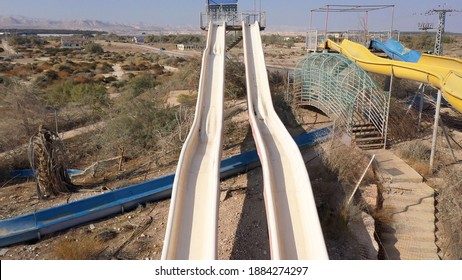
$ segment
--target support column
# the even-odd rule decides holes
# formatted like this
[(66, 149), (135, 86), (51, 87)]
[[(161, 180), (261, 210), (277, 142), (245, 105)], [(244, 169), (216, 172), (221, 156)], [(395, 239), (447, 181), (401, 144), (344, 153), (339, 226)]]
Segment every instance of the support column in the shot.
[(388, 93), (388, 97), (387, 104), (385, 120), (385, 127), (383, 132), (384, 138), (384, 147), (382, 148), (386, 149), (388, 137), (388, 127), (389, 117), (391, 98), (393, 83), (394, 76), (393, 69), (392, 67), (392, 72), (390, 78), (390, 85)]
[(441, 127), (446, 140), (447, 144), (449, 148), (455, 164), (456, 163), (458, 162), (458, 161), (451, 144), (448, 132), (446, 129), (446, 128), (441, 120), (440, 118), (439, 123)]
[(421, 130), (422, 114), (424, 102), (424, 98), (425, 86), (424, 84), (421, 84), (420, 93), (419, 111), (418, 120), (418, 132), (422, 131)]
[(439, 121), (440, 115), (440, 111), (442, 95), (441, 90), (438, 90), (437, 102), (436, 105), (434, 121), (433, 132), (432, 146), (430, 159), (429, 168), (430, 173), (433, 173), (434, 161), (435, 154), (436, 152), (437, 140)]
[(325, 30), (324, 37), (325, 35), (324, 42), (326, 44), (328, 39), (327, 38), (328, 26), (329, 10), (329, 5), (327, 5), (327, 8), (325, 18)]

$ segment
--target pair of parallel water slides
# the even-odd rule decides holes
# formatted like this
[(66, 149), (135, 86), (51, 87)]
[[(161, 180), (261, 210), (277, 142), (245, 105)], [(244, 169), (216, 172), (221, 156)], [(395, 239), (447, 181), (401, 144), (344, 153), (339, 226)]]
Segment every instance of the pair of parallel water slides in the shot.
[[(253, 135), (262, 166), (264, 185), (264, 194), (271, 255), (272, 259), (328, 259), (327, 252), (306, 167), (297, 146), (274, 110), (269, 85), (258, 23), (252, 24), (242, 24), (246, 72), (248, 112)], [(207, 46), (204, 52), (201, 73), (195, 117), (189, 134), (182, 148), (173, 185), (171, 202), (163, 250), (162, 259), (217, 259), (217, 238), (219, 195), (219, 170), (221, 157), (223, 128), (225, 45), (226, 26), (210, 23), (208, 31)]]

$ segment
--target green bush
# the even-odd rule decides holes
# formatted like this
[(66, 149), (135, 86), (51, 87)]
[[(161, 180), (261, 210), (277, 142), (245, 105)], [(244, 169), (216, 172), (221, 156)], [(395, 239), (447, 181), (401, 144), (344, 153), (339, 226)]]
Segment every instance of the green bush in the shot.
[(79, 84), (71, 81), (67, 81), (58, 83), (50, 87), (47, 96), (47, 100), (50, 105), (58, 107), (64, 106), (69, 103), (72, 102), (76, 103), (80, 105), (87, 105), (94, 109), (99, 109), (108, 105), (108, 101), (109, 102), (105, 87), (101, 85), (92, 83)]
[(157, 86), (158, 82), (157, 84), (155, 77), (150, 75), (142, 75), (144, 76), (139, 76), (134, 78), (130, 80), (127, 86), (129, 91), (133, 98), (134, 97), (138, 96), (148, 90), (153, 89)]
[[(109, 122), (107, 127), (106, 136), (114, 146), (124, 146), (128, 148), (127, 153), (131, 155), (164, 148), (163, 144), (159, 144), (164, 138), (176, 131), (178, 125), (176, 117), (177, 112), (173, 109), (159, 104), (159, 102), (152, 100), (133, 99), (123, 107), (119, 115)], [(177, 147), (182, 147), (179, 143)], [(175, 144), (171, 142), (167, 144)]]
[(12, 83), (11, 79), (5, 76), (0, 76), (0, 85), (8, 86)]
[(42, 86), (46, 85), (51, 82), (59, 79), (59, 77), (56, 71), (52, 70), (49, 70), (45, 72), (37, 77), (36, 82), (37, 85)]
[(89, 43), (85, 48), (85, 52), (95, 54), (99, 54), (104, 53), (102, 46), (96, 43)]

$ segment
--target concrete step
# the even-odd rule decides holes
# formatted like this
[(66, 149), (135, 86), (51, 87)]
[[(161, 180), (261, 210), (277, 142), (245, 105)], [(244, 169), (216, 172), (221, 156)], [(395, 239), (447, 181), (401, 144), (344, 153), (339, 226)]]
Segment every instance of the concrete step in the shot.
[(382, 225), (379, 230), (384, 250), (390, 259), (417, 260), (435, 260), (439, 259), (435, 242), (435, 223), (434, 190), (422, 182), (423, 178), (402, 160), (396, 156), (391, 151), (381, 150), (373, 150), (368, 152), (376, 155), (377, 165), (380, 174), (382, 178), (383, 187), (382, 191), (383, 201), (383, 207), (387, 209), (391, 225)]
[(367, 151), (371, 154), (375, 154), (379, 172), (383, 179), (392, 183), (419, 183), (423, 182), (423, 177), (418, 173), (414, 170), (402, 160), (396, 156), (390, 151), (381, 149)]
[(356, 146), (362, 149), (367, 150), (376, 149), (382, 147), (383, 147), (383, 143), (375, 143), (373, 144), (357, 144)]

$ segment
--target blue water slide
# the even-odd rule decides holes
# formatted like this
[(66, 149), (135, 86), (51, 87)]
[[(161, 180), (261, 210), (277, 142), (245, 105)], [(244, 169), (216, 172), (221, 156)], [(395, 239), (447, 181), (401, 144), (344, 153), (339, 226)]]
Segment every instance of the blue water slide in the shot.
[[(22, 216), (0, 221), (0, 247), (3, 247), (22, 242), (34, 240), (39, 240), (43, 235), (67, 229), (82, 224), (120, 213), (133, 209), (140, 204), (156, 201), (170, 197), (174, 177), (174, 173), (166, 176), (149, 181), (66, 204), (42, 210)], [(248, 152), (227, 158), (222, 161), (220, 170), (222, 179), (238, 174), (242, 173), (259, 166), (260, 162), (256, 149)], [(332, 126), (327, 127), (302, 134), (294, 138), (299, 147), (303, 147), (329, 139)], [(28, 173), (33, 176), (33, 171)]]
[(372, 40), (370, 44), (370, 48), (373, 49), (385, 52), (388, 56), (394, 60), (417, 63), (421, 57), (421, 53), (417, 51), (408, 49), (399, 42), (394, 40), (390, 38), (384, 43), (378, 40)]

